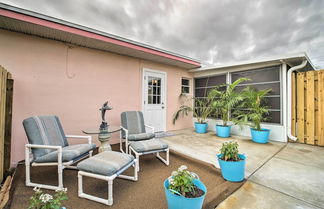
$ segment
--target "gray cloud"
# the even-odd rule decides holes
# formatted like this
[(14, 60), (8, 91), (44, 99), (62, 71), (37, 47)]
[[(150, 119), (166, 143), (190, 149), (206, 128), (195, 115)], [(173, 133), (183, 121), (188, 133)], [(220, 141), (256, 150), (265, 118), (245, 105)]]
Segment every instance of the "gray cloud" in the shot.
[(2, 2), (52, 16), (134, 40), (192, 57), (207, 63), (222, 64), (237, 61), (283, 54), (289, 54), (302, 51), (306, 51), (315, 65), (324, 68), (324, 1), (320, 0), (233, 0), (199, 0), (158, 0), (154, 1), (140, 0), (125, 0), (113, 1), (97, 0), (89, 1), (85, 0), (73, 1), (58, 0), (54, 1), (48, 0), (6, 0)]

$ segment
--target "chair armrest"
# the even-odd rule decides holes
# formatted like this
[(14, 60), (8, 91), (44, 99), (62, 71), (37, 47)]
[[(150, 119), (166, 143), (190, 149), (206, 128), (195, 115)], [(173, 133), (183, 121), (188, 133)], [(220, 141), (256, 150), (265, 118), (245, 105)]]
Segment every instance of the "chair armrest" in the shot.
[(61, 164), (62, 164), (62, 147), (60, 146), (43, 145), (33, 144), (26, 144), (25, 147), (26, 151), (25, 152), (26, 161), (28, 159), (27, 163), (28, 162), (29, 164), (29, 155), (30, 151), (32, 148), (43, 149), (56, 149), (58, 153), (58, 163)]
[(58, 151), (63, 149), (62, 148), (61, 146), (43, 145), (33, 144), (26, 144), (25, 147), (31, 149), (31, 148), (46, 149), (57, 149)]
[(152, 133), (154, 133), (154, 127), (150, 126), (145, 124), (144, 126), (152, 130)]
[(68, 138), (75, 138), (84, 139), (88, 139), (88, 144), (91, 144), (92, 142), (92, 136), (88, 135), (90, 136), (78, 135), (64, 135)]

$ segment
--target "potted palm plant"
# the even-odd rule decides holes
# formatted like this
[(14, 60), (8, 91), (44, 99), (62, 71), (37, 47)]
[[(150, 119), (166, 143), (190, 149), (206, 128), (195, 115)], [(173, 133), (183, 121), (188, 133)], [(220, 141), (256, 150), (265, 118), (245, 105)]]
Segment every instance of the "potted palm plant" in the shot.
[[(181, 117), (187, 116), (190, 112), (193, 112), (193, 116), (197, 119), (197, 122), (195, 122), (195, 131), (198, 133), (206, 133), (208, 128), (207, 118), (213, 113), (213, 107), (212, 109), (211, 103), (213, 98), (209, 95), (205, 98), (198, 98), (192, 97), (194, 98), (189, 98), (188, 99), (186, 95), (181, 95), (181, 97), (186, 97), (183, 103), (180, 107), (178, 111), (174, 114), (173, 119), (173, 124)], [(194, 108), (193, 106), (194, 103)]]
[(183, 165), (178, 168), (178, 171), (173, 171), (170, 177), (164, 181), (164, 185), (165, 193), (168, 205), (168, 209), (184, 209), (182, 208), (191, 209), (202, 209), (203, 202), (207, 192), (205, 185), (200, 181), (198, 176), (194, 173), (187, 170), (187, 166)]
[[(214, 108), (216, 113), (219, 114), (222, 121), (222, 124), (216, 125), (216, 130), (217, 136), (226, 138), (230, 136), (231, 127), (232, 126), (228, 124), (229, 121), (233, 121), (235, 125), (236, 124), (238, 120), (237, 120), (232, 116), (236, 115), (235, 113), (236, 109), (235, 108), (244, 98), (240, 92), (235, 91), (236, 87), (241, 83), (248, 80), (250, 80), (246, 78), (241, 78), (228, 85), (227, 84), (223, 84), (219, 85), (216, 87), (209, 93), (214, 99), (212, 103), (212, 107)], [(225, 87), (227, 88), (224, 90), (220, 90)], [(232, 111), (231, 113), (230, 115), (230, 111)]]
[(245, 172), (245, 166), (246, 158), (244, 154), (239, 154), (238, 147), (238, 142), (234, 142), (230, 141), (232, 142), (226, 142), (222, 144), (222, 148), (220, 150), (220, 154), (216, 155), (221, 169), (221, 171), (223, 178), (229, 181), (235, 182), (239, 182), (243, 180), (244, 180)]
[(246, 87), (242, 92), (245, 99), (242, 104), (244, 108), (241, 112), (240, 116), (238, 116), (243, 123), (248, 124), (251, 128), (250, 127), (251, 132), (252, 140), (257, 143), (268, 143), (270, 131), (271, 129), (261, 128), (261, 122), (264, 122), (268, 120), (269, 111), (268, 106), (265, 105), (265, 96), (272, 90), (270, 89), (257, 91), (251, 87)]

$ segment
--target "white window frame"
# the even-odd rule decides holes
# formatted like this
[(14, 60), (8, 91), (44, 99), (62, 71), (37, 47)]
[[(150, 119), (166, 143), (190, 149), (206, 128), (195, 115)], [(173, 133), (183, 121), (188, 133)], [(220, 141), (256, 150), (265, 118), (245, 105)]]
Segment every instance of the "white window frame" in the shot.
[[(181, 80), (181, 94), (183, 95), (187, 95), (191, 93), (191, 85), (192, 79), (184, 77), (182, 77)], [(189, 92), (188, 93), (184, 93), (183, 91), (183, 87), (188, 87), (189, 88)], [(190, 83), (188, 85), (184, 85), (182, 84), (182, 80), (186, 80)]]

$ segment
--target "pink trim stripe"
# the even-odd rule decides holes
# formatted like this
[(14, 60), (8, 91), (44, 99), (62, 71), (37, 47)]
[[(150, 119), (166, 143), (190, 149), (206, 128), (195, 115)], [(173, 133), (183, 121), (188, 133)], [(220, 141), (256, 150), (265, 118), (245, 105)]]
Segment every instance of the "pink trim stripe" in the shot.
[(133, 44), (118, 40), (104, 36), (96, 34), (86, 31), (71, 27), (60, 24), (30, 16), (10, 11), (2, 9), (0, 9), (0, 15), (3, 16), (23, 21), (43, 26), (54, 29), (63, 31), (90, 38), (95, 39), (125, 47), (152, 54), (160, 56), (190, 64), (194, 65), (198, 67), (200, 66), (200, 63), (187, 59), (179, 57), (169, 54), (155, 50), (147, 48)]

